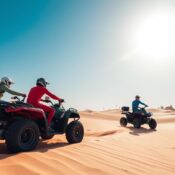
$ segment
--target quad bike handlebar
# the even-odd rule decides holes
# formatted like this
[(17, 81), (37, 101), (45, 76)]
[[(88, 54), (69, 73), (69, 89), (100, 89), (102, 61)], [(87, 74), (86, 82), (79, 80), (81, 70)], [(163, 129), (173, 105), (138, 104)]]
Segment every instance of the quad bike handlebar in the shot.
[(147, 105), (143, 107), (139, 107), (140, 110), (141, 108), (141, 110), (146, 108), (150, 106)]
[(59, 102), (54, 104), (50, 99), (44, 99), (46, 100), (41, 100), (46, 103), (50, 103), (52, 106), (56, 106), (61, 107), (61, 106), (63, 102), (64, 101), (57, 101)]
[(14, 96), (10, 98), (13, 100), (15, 100), (20, 102), (24, 102), (26, 97), (26, 96), (22, 98), (22, 101), (18, 96)]
[[(53, 106), (56, 106), (61, 107), (61, 106), (64, 101), (59, 101), (59, 102), (54, 104), (50, 99), (43, 99), (40, 101), (46, 102), (44, 103), (49, 103)], [(19, 102), (24, 102), (26, 97), (23, 97), (21, 100), (18, 96), (14, 96), (10, 98), (13, 100), (15, 100)]]

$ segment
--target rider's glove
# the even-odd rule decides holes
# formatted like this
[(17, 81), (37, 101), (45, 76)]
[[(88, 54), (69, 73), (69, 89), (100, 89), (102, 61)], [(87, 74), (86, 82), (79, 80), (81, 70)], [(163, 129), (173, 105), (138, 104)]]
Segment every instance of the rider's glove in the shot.
[(64, 99), (60, 99), (59, 102), (63, 103), (64, 101)]
[(26, 97), (26, 94), (22, 94), (22, 97)]

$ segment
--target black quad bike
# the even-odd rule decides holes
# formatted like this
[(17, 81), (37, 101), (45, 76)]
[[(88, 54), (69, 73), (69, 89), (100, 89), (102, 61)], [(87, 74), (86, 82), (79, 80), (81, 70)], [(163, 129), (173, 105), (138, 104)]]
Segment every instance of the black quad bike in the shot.
[[(65, 110), (61, 103), (54, 104), (48, 99), (43, 101), (47, 103), (51, 103), (52, 108), (55, 108), (56, 112), (53, 119), (51, 123), (51, 127), (53, 131), (49, 133), (47, 121), (47, 114), (43, 110), (38, 108), (34, 108), (31, 104), (24, 103), (24, 98), (22, 101), (17, 97), (15, 97), (16, 100), (14, 102), (10, 102), (0, 101), (0, 139), (5, 140), (7, 148), (11, 153), (13, 153), (25, 151), (29, 151), (35, 149), (39, 142), (39, 138), (46, 139), (51, 139), (54, 135), (59, 134), (65, 134), (66, 138), (69, 143), (78, 143), (82, 141), (84, 136), (84, 129), (82, 124), (79, 120), (80, 116), (77, 110), (72, 108)], [(72, 121), (68, 120), (72, 119)]]
[(155, 129), (157, 127), (157, 123), (156, 120), (151, 117), (153, 114), (149, 112), (145, 112), (145, 106), (144, 108), (140, 108), (140, 110), (143, 112), (139, 113), (133, 113), (129, 112), (129, 107), (122, 107), (122, 114), (126, 115), (120, 119), (120, 125), (124, 127), (126, 127), (128, 123), (129, 123), (133, 124), (134, 128), (139, 128), (144, 124), (148, 124), (151, 129)]

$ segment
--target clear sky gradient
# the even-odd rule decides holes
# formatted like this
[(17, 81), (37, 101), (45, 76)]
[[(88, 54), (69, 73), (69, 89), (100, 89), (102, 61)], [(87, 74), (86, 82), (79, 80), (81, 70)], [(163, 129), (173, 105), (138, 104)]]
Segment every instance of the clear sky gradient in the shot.
[[(24, 0), (0, 0), (0, 76), (9, 76), (17, 83), (11, 88), (28, 94), (31, 87), (35, 85), (36, 78), (44, 77), (51, 83), (48, 87), (51, 91), (66, 100), (66, 106), (75, 107), (79, 109), (85, 109), (89, 108), (98, 110), (115, 107), (116, 106), (129, 105), (136, 94), (142, 95), (142, 100), (152, 106), (175, 104), (175, 93), (174, 95), (175, 84), (173, 77), (175, 70), (174, 36), (169, 32), (169, 28), (173, 28), (175, 23), (174, 13), (175, 9), (175, 1), (171, 0)], [(166, 16), (171, 21), (167, 24), (164, 22), (168, 21), (161, 16), (160, 20), (141, 24), (148, 19), (154, 19), (155, 14)], [(157, 38), (154, 38), (155, 34), (151, 31), (155, 23), (157, 27), (155, 32)], [(166, 29), (158, 31), (165, 25), (168, 26)], [(143, 38), (141, 42), (136, 37)], [(150, 33), (143, 33), (149, 30), (151, 30)], [(174, 47), (168, 50), (170, 45)], [(6, 94), (5, 99), (10, 98)], [(141, 28), (146, 25), (148, 27)]]

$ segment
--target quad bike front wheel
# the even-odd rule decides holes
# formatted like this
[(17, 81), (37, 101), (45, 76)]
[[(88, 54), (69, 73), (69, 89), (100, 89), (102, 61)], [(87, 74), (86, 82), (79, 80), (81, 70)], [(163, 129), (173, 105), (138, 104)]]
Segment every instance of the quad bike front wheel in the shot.
[(67, 126), (66, 133), (66, 138), (69, 143), (79, 143), (83, 140), (84, 134), (84, 128), (81, 122), (79, 121), (73, 121)]
[(7, 133), (6, 134), (6, 142), (7, 148), (11, 153), (15, 153), (24, 151), (28, 151), (32, 150), (38, 145), (39, 137), (39, 130), (37, 125), (33, 121), (27, 120), (20, 120), (11, 124), (11, 125), (8, 129)]
[(120, 120), (120, 124), (122, 127), (126, 127), (127, 125), (127, 119), (124, 117), (123, 116)]
[(150, 128), (153, 129), (155, 129), (157, 127), (157, 123), (155, 119), (150, 119), (149, 123), (148, 123)]

